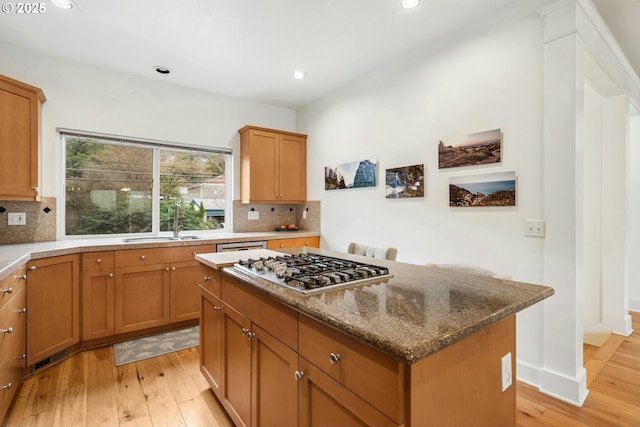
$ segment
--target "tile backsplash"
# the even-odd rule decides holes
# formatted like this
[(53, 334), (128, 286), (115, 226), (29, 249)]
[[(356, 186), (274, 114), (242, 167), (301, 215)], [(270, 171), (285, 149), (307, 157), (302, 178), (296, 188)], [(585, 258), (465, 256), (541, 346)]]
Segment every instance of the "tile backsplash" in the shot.
[[(273, 231), (282, 224), (295, 224), (302, 231), (309, 231), (320, 232), (320, 201), (309, 201), (304, 204), (243, 204), (237, 200), (233, 202), (233, 232), (258, 232)], [(254, 216), (257, 211), (258, 220), (248, 220), (250, 211)], [(306, 220), (304, 218), (306, 212)]]
[[(0, 200), (0, 245), (5, 244), (14, 244), (53, 241), (56, 241), (56, 198), (50, 197), (42, 197), (41, 201), (37, 202), (17, 201), (8, 201)], [(26, 225), (8, 225), (8, 221), (9, 213), (25, 213)]]

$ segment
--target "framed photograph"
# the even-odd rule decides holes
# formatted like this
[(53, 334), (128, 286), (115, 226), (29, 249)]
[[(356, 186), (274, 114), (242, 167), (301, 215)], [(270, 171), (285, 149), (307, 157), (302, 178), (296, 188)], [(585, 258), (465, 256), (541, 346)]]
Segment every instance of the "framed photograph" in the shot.
[(385, 174), (385, 198), (400, 198), (423, 197), (425, 192), (424, 185), (424, 164), (410, 166), (386, 169)]
[(475, 175), (471, 176), (455, 177), (451, 177), (449, 182), (450, 202), (450, 207), (495, 206), (516, 206), (516, 180), (514, 171), (507, 172)]
[(325, 166), (325, 190), (374, 187), (376, 186), (377, 165), (369, 159), (342, 164), (329, 166)]
[(439, 169), (472, 166), (497, 163), (501, 163), (501, 154), (502, 136), (500, 128), (487, 131), (466, 135), (439, 141), (438, 154)]

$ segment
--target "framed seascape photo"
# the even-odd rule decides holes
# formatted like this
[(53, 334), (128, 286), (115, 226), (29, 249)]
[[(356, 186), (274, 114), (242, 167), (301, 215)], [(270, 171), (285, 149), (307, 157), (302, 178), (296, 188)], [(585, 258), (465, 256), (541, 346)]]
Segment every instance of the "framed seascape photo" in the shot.
[(385, 174), (385, 198), (401, 198), (424, 197), (424, 179), (424, 164), (410, 166), (386, 169)]
[(507, 172), (475, 175), (471, 176), (451, 177), (449, 182), (450, 202), (450, 207), (495, 206), (516, 206), (516, 180), (514, 171)]
[(502, 136), (500, 128), (487, 131), (461, 136), (439, 141), (438, 152), (438, 157), (439, 169), (472, 166), (497, 163), (501, 163), (501, 154)]
[(325, 166), (325, 190), (374, 187), (376, 186), (376, 176), (377, 168), (375, 163), (368, 159), (366, 160), (357, 161), (337, 165)]

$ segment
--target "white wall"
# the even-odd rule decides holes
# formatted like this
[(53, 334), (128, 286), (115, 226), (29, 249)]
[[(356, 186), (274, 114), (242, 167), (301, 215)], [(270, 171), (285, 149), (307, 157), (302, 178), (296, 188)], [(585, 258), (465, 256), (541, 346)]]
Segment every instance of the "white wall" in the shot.
[[(540, 218), (541, 212), (541, 57), (540, 26), (538, 18), (441, 50), (420, 52), (418, 56), (377, 73), (310, 105), (299, 113), (298, 130), (309, 133), (308, 180), (309, 199), (322, 199), (322, 243), (326, 248), (345, 251), (349, 242), (355, 240), (379, 246), (394, 246), (398, 248), (398, 260), (414, 263), (472, 263), (524, 280), (539, 281), (541, 239), (524, 237), (524, 220)], [(517, 206), (512, 208), (450, 208), (448, 204), (448, 183), (451, 176), (516, 170), (517, 182)], [(447, 137), (499, 128), (503, 131), (502, 165), (439, 170), (437, 161), (438, 141)], [(359, 189), (324, 191), (324, 166), (360, 160), (369, 157), (378, 162), (378, 186), (374, 189)], [(408, 200), (386, 200), (384, 194), (384, 169), (411, 165), (424, 163), (426, 171), (426, 198)]]
[[(198, 145), (231, 148), (239, 153), (239, 137), (237, 130), (248, 124), (286, 130), (295, 131), (295, 111), (234, 98), (206, 93), (165, 83), (152, 78), (146, 79), (29, 53), (8, 45), (0, 44), (0, 73), (41, 88), (44, 92), (47, 100), (43, 106), (41, 195), (46, 196), (58, 196), (55, 183), (63, 179), (61, 171), (57, 175), (55, 165), (61, 165), (61, 149), (57, 146), (56, 127)], [(239, 183), (239, 156), (234, 164), (234, 181)], [(239, 199), (239, 186), (234, 186), (234, 199)]]
[[(543, 239), (524, 237), (524, 219), (543, 219), (542, 187), (544, 166), (542, 160), (542, 39), (540, 18), (532, 17), (520, 23), (488, 33), (458, 44), (416, 53), (412, 58), (380, 71), (308, 106), (298, 113), (298, 130), (309, 133), (308, 156), (308, 198), (322, 200), (322, 247), (345, 251), (350, 241), (398, 248), (398, 261), (414, 263), (469, 263), (512, 276), (516, 280), (538, 283), (542, 282)], [(448, 202), (449, 177), (514, 170), (517, 178), (517, 206), (512, 208), (450, 208)], [(503, 131), (502, 165), (438, 170), (437, 145), (442, 138), (499, 128)], [(535, 384), (537, 372), (543, 364), (543, 302), (518, 314), (517, 359), (524, 377)], [(324, 191), (324, 166), (369, 158), (377, 160), (379, 184), (376, 188)], [(426, 172), (426, 194), (423, 199), (403, 200), (386, 200), (384, 193), (384, 172), (386, 168), (405, 166), (424, 163)]]
[(627, 163), (628, 199), (627, 211), (629, 226), (627, 234), (628, 256), (629, 309), (640, 313), (640, 221), (636, 220), (640, 217), (640, 168), (636, 166), (640, 164), (640, 114), (637, 109), (634, 109), (630, 121), (630, 133)]

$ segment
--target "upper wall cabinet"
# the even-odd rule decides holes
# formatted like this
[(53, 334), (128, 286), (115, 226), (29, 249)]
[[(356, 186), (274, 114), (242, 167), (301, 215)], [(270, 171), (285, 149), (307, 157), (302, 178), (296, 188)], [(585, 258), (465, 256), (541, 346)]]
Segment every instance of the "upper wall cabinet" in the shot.
[(241, 137), (241, 203), (306, 203), (306, 135), (250, 126), (246, 126), (239, 130)]
[(34, 201), (39, 199), (38, 153), (41, 105), (46, 99), (42, 90), (10, 78), (0, 75), (0, 153), (0, 200), (13, 200)]

